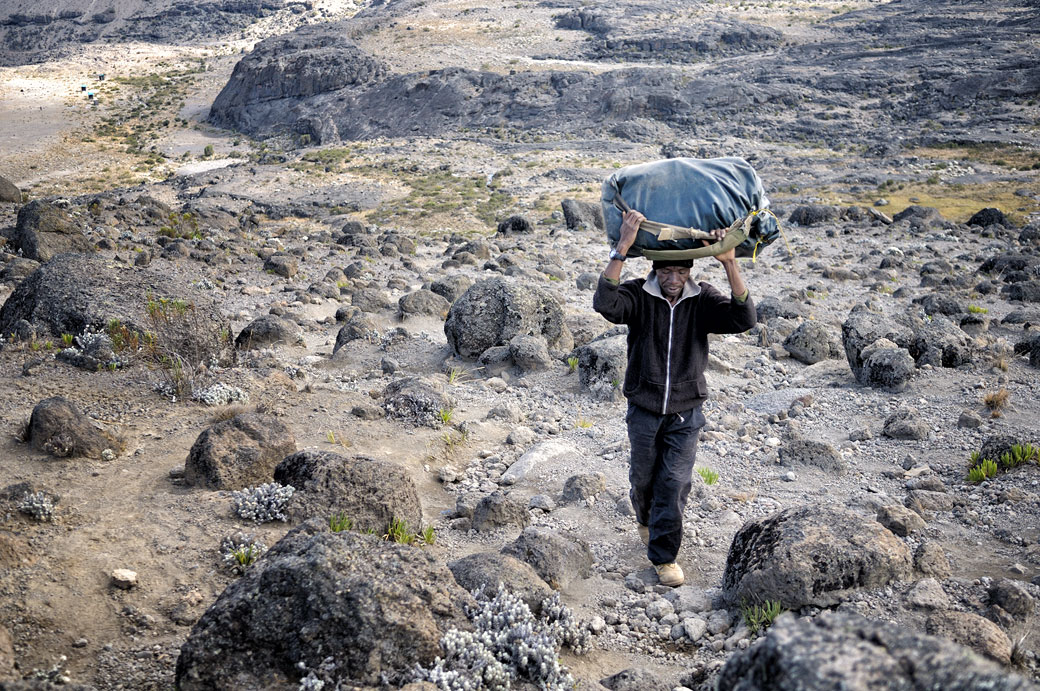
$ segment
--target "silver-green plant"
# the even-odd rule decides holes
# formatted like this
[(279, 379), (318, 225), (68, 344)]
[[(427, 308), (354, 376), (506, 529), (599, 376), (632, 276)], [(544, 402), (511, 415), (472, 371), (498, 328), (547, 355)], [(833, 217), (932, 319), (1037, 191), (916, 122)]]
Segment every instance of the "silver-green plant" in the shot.
[(271, 482), (255, 487), (232, 492), (233, 506), (234, 512), (242, 518), (253, 521), (257, 524), (274, 521), (285, 521), (284, 509), (295, 492), (295, 488), (290, 485), (284, 486), (276, 482)]

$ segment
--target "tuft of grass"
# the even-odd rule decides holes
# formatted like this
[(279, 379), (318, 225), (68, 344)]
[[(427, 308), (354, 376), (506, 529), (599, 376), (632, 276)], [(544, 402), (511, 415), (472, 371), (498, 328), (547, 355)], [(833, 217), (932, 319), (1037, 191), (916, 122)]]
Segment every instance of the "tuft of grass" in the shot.
[(594, 425), (593, 421), (583, 417), (578, 417), (575, 423), (575, 427), (585, 429), (590, 428)]
[(353, 527), (353, 521), (345, 514), (341, 512), (330, 516), (329, 523), (330, 529), (334, 532), (350, 531)]
[(754, 635), (769, 628), (778, 616), (784, 612), (785, 610), (779, 600), (767, 600), (760, 605), (750, 605), (746, 602), (742, 602), (741, 607), (742, 616), (751, 634)]
[(438, 410), (437, 416), (442, 425), (446, 425), (450, 424), (453, 418), (454, 414), (454, 409), (450, 408), (442, 408)]
[(576, 373), (579, 362), (579, 358), (572, 356), (567, 358), (567, 362), (569, 370), (567, 371), (570, 373)]
[(989, 309), (982, 307), (973, 304), (970, 304), (967, 309), (968, 309), (969, 313), (976, 314), (987, 314)]
[(61, 336), (62, 343), (65, 348), (71, 347), (73, 343), (74, 337), (71, 333), (63, 333)]
[(435, 531), (432, 525), (427, 525), (419, 535), (423, 543), (427, 545), (433, 545), (436, 538)]
[(233, 550), (232, 554), (235, 564), (242, 569), (252, 565), (264, 553), (254, 543), (240, 546)]
[(697, 467), (696, 470), (706, 485), (713, 485), (717, 483), (719, 478), (719, 473), (707, 467)]
[(384, 540), (402, 544), (413, 545), (416, 540), (416, 535), (410, 531), (407, 521), (397, 518), (393, 518), (388, 525), (387, 531), (383, 536)]
[(460, 367), (452, 367), (446, 374), (449, 385), (453, 385), (463, 382), (467, 371)]

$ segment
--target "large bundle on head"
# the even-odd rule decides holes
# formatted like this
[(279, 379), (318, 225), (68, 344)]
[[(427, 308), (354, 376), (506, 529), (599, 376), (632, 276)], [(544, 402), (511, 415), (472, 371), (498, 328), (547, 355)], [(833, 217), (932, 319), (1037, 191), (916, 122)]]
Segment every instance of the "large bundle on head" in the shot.
[[(754, 256), (780, 235), (776, 219), (768, 209), (769, 203), (758, 175), (747, 161), (736, 157), (709, 159), (676, 158), (629, 166), (618, 170), (605, 181), (602, 188), (602, 203), (607, 234), (612, 246), (619, 240), (623, 209), (630, 208), (640, 212), (649, 220), (641, 226), (634, 245), (627, 253), (631, 256), (644, 256), (651, 260), (696, 258), (715, 255), (735, 247), (737, 256)], [(705, 247), (701, 241), (703, 235), (719, 228), (729, 228), (725, 241)]]

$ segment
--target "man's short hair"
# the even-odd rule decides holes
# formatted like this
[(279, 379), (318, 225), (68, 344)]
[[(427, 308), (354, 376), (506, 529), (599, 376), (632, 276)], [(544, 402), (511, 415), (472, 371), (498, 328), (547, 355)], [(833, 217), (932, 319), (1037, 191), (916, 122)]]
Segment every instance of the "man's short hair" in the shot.
[(693, 261), (692, 259), (669, 259), (665, 260), (659, 260), (653, 261), (653, 270), (656, 271), (663, 268), (670, 267), (679, 267), (688, 269), (692, 267)]

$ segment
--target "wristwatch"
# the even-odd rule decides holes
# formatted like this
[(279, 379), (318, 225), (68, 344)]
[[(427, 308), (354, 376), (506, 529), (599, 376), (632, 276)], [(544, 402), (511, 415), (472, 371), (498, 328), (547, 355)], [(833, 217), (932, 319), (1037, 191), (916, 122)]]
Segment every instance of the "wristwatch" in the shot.
[(609, 256), (610, 260), (618, 260), (624, 262), (627, 258), (625, 254), (621, 253), (615, 248), (611, 248)]

